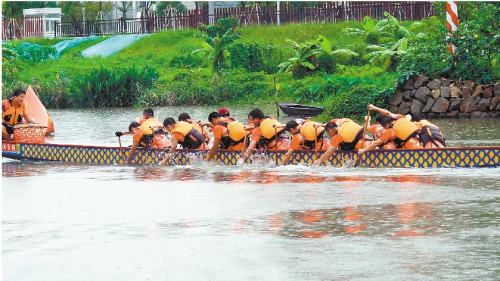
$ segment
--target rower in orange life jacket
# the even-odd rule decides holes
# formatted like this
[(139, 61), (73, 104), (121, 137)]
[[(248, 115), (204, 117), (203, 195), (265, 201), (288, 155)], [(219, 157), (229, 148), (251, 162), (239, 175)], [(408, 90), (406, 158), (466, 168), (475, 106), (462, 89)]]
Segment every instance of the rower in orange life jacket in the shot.
[[(370, 119), (368, 119), (368, 125), (367, 129), (373, 136), (375, 141), (381, 138), (385, 131), (385, 129), (380, 123), (381, 119), (382, 120), (383, 116), (379, 114), (376, 119), (376, 124), (370, 126)], [(390, 140), (386, 142), (379, 146), (380, 149), (396, 149), (397, 147), (393, 140)]]
[(248, 121), (250, 125), (254, 126), (251, 137), (249, 145), (242, 158), (238, 159), (238, 164), (242, 164), (251, 154), (255, 149), (259, 149), (264, 150), (274, 149), (277, 144), (277, 148), (281, 150), (288, 150), (288, 138), (284, 133), (284, 129), (282, 129), (276, 133), (274, 125), (282, 125), (278, 121), (272, 118), (267, 118), (261, 110), (255, 107), (248, 115)]
[(2, 101), (2, 140), (11, 140), (10, 134), (13, 134), (13, 126), (22, 123), (23, 118), (28, 122), (33, 124), (36, 120), (24, 114), (25, 106), (23, 102), (26, 96), (26, 92), (21, 89), (16, 89), (11, 98)]
[(208, 148), (201, 133), (196, 129), (194, 125), (183, 121), (177, 122), (172, 118), (166, 118), (163, 123), (164, 128), (171, 133), (171, 147), (170, 152), (174, 152), (176, 150), (178, 142), (185, 149), (204, 149)]
[(320, 124), (310, 120), (298, 119), (290, 121), (286, 123), (285, 130), (290, 132), (292, 136), (288, 152), (285, 155), (282, 161), (283, 165), (287, 164), (291, 157), (292, 153), (296, 150), (315, 150), (326, 151), (330, 147), (330, 143), (324, 135), (326, 128), (318, 126), (322, 124)]
[(151, 108), (147, 108), (143, 110), (143, 118), (136, 117), (135, 120), (135, 122), (140, 123), (138, 124), (142, 125), (142, 123), (148, 119), (153, 118), (154, 118), (154, 110)]
[(439, 127), (425, 119), (422, 113), (412, 114), (412, 120), (419, 130), (420, 138), (422, 143), (425, 148), (436, 148), (445, 147), (445, 139)]
[(204, 137), (205, 142), (208, 146), (208, 144), (210, 141), (210, 137), (209, 133), (205, 130), (203, 130), (199, 123), (201, 123), (201, 121), (196, 121), (192, 120), (189, 114), (184, 112), (185, 113), (180, 113), (178, 117), (178, 121), (183, 121), (191, 124), (194, 125), (195, 129), (199, 131)]
[(347, 118), (343, 118), (341, 119), (333, 119), (325, 125), (325, 129), (330, 137), (331, 139), (330, 144), (330, 148), (322, 155), (320, 159), (314, 161), (313, 165), (318, 165), (325, 161), (338, 149), (347, 151), (351, 151), (355, 149), (360, 149), (369, 145), (371, 141), (365, 139), (365, 141), (362, 140), (364, 130), (362, 126)]
[(156, 129), (162, 127), (162, 123), (157, 120), (153, 118), (149, 118), (140, 125), (138, 122), (132, 122), (129, 126), (129, 132), (117, 132), (114, 134), (118, 137), (127, 134), (133, 134), (133, 143), (127, 159), (125, 163), (130, 163), (138, 147), (148, 148), (155, 149), (164, 149), (170, 147), (171, 144), (165, 134), (161, 129)]
[(365, 149), (360, 149), (358, 152), (360, 155), (377, 147), (388, 141), (393, 140), (398, 148), (416, 149), (423, 147), (418, 133), (418, 127), (403, 115), (397, 114), (393, 114), (386, 110), (382, 109), (370, 104), (367, 109), (378, 111), (382, 115), (380, 122), (385, 129), (384, 134), (377, 140)]
[(215, 155), (215, 154), (219, 148), (234, 151), (239, 151), (244, 149), (245, 142), (245, 138), (247, 135), (244, 124), (240, 122), (224, 118), (217, 112), (213, 112), (209, 115), (208, 119), (210, 123), (201, 123), (213, 128), (214, 141), (209, 155), (207, 157), (207, 161), (210, 161)]

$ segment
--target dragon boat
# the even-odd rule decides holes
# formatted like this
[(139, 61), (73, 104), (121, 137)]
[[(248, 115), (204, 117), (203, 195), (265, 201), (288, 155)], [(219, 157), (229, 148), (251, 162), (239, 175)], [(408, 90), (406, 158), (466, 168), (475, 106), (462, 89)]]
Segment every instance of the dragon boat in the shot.
[[(442, 167), (465, 167), (469, 168), (488, 167), (500, 167), (500, 146), (492, 146), (490, 147), (456, 147), (425, 149), (374, 150), (361, 155), (360, 166), (369, 167), (410, 167), (419, 168)], [(123, 164), (128, 156), (130, 149), (117, 147), (95, 146), (20, 142), (8, 141), (2, 143), (2, 157), (21, 160), (44, 161), (55, 161), (71, 163), (104, 164), (112, 165)], [(209, 151), (179, 149), (171, 155), (164, 150), (138, 148), (130, 164), (156, 165), (166, 156), (169, 156), (167, 164), (172, 165), (187, 165), (204, 158)], [(329, 165), (339, 167), (356, 160), (358, 156), (356, 152), (340, 150), (333, 154), (323, 165)], [(244, 154), (240, 151), (231, 151), (219, 150), (213, 161), (226, 165), (237, 165), (240, 158)], [(290, 164), (311, 164), (320, 157), (322, 152), (306, 151), (298, 151), (293, 153)], [(264, 157), (271, 162), (276, 161), (281, 162), (287, 151), (256, 151), (251, 159), (247, 159), (246, 163), (252, 163), (255, 159)]]

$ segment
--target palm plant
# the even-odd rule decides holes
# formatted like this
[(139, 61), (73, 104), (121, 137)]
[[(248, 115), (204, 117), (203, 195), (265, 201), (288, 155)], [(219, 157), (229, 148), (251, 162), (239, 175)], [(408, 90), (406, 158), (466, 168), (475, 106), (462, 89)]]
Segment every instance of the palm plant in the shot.
[(221, 70), (225, 65), (226, 59), (229, 55), (228, 47), (237, 39), (241, 38), (241, 36), (234, 33), (233, 29), (229, 29), (221, 36), (218, 34), (214, 37), (204, 34), (198, 34), (194, 36), (205, 39), (205, 42), (202, 43), (203, 48), (193, 51), (192, 54), (200, 52), (204, 53), (204, 61), (211, 61), (213, 68), (212, 67), (213, 72), (217, 72)]
[(315, 70), (319, 64), (315, 56), (321, 53), (319, 46), (315, 42), (309, 41), (304, 42), (300, 44), (290, 39), (286, 39), (286, 41), (291, 43), (296, 52), (294, 57), (288, 59), (288, 61), (283, 62), (276, 67), (280, 68), (278, 72), (292, 72), (294, 77), (300, 78), (302, 72), (307, 69), (311, 70)]
[(405, 37), (407, 38), (420, 37), (424, 36), (424, 34), (423, 33), (415, 34), (413, 31), (424, 23), (417, 21), (413, 23), (409, 26), (408, 27), (402, 26), (396, 18), (386, 11), (384, 14), (386, 17), (386, 19), (380, 21), (379, 24), (381, 24), (385, 26), (390, 28), (393, 32), (393, 35), (395, 40), (399, 40)]

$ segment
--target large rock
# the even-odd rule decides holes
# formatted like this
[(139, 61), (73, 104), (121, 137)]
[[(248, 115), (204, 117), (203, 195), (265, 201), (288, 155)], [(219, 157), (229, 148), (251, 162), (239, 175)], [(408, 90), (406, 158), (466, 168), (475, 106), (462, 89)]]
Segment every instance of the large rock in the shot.
[(415, 81), (414, 78), (410, 78), (404, 82), (403, 87), (404, 90), (413, 89)]
[(421, 87), (419, 88), (418, 88), (415, 94), (415, 99), (417, 99), (423, 103), (426, 103), (428, 98), (431, 97), (431, 91), (426, 87)]
[(406, 115), (406, 114), (410, 113), (412, 102), (402, 102), (399, 107), (397, 113), (399, 114)]
[(478, 108), (477, 104), (472, 97), (468, 97), (463, 100), (460, 106), (460, 111), (463, 113), (469, 113), (473, 111), (476, 111)]
[(419, 88), (423, 86), (426, 86), (427, 82), (429, 79), (429, 78), (423, 75), (419, 75), (417, 79), (414, 84), (414, 88)]
[(448, 113), (447, 116), (449, 118), (458, 118), (459, 114), (459, 111), (452, 111)]
[(441, 85), (441, 81), (437, 79), (434, 79), (434, 80), (428, 83), (427, 86), (430, 90), (432, 90), (440, 86)]
[(493, 87), (488, 87), (484, 89), (483, 96), (485, 98), (489, 98), (493, 96)]
[(498, 104), (497, 105), (495, 109), (495, 110), (500, 111), (500, 103)]
[(469, 114), (471, 114), (471, 118), (486, 118), (488, 117), (488, 113), (486, 112), (476, 111), (474, 111)]
[(441, 92), (439, 88), (437, 88), (431, 91), (431, 92), (434, 99), (437, 99), (441, 97)]
[(423, 108), (425, 104), (416, 99), (414, 99), (411, 106), (410, 110), (412, 114), (414, 114), (421, 113), (422, 109)]
[(449, 99), (451, 98), (451, 91), (450, 87), (446, 86), (442, 86), (441, 88), (440, 86), (441, 97)]
[(500, 82), (498, 82), (494, 84), (494, 95), (496, 96), (500, 96)]
[(498, 118), (500, 115), (499, 116), (500, 112), (498, 111), (492, 111), (488, 112), (488, 118)]
[(397, 111), (399, 107), (394, 105), (389, 105), (389, 111), (392, 113), (397, 113)]
[(470, 113), (466, 113), (462, 112), (460, 113), (459, 113), (458, 117), (461, 118), (470, 118)]
[(458, 97), (462, 95), (462, 93), (460, 89), (452, 85), (451, 87), (450, 85), (450, 89), (451, 93), (450, 92), (451, 97), (455, 97), (454, 98)]
[(446, 112), (448, 108), (450, 103), (447, 99), (443, 98), (438, 98), (432, 107), (431, 111), (435, 113), (441, 113)]
[(481, 111), (486, 112), (484, 111), (489, 111), (491, 98), (482, 98), (478, 104), (478, 109)]
[(466, 98), (466, 97), (470, 97), (472, 93), (472, 88), (468, 86), (465, 86), (461, 88), (461, 93), (462, 91), (461, 97)]
[(432, 98), (429, 98), (426, 103), (425, 107), (422, 109), (422, 113), (426, 113), (430, 112), (430, 111), (432, 107), (435, 102), (436, 101)]
[(452, 111), (459, 111), (460, 109), (460, 107), (462, 100), (461, 98), (456, 98), (452, 100), (451, 99), (450, 107), (449, 105), (449, 109), (450, 113)]
[(446, 78), (440, 78), (440, 81), (442, 86), (446, 86), (446, 87), (450, 86), (450, 80)]
[(479, 103), (480, 102), (482, 98), (479, 96), (475, 97), (473, 97), (474, 101), (477, 103)]
[(494, 108), (499, 104), (500, 100), (500, 96), (496, 96), (492, 98), (490, 102), (490, 110), (496, 109)]
[(480, 95), (483, 91), (482, 86), (480, 85), (476, 87), (472, 95), (472, 97), (476, 97)]
[(402, 95), (403, 95), (401, 91), (397, 90), (393, 95), (391, 99), (389, 100), (389, 104), (397, 106), (398, 105), (402, 102)]
[(403, 101), (404, 101), (408, 102), (413, 100), (414, 94), (414, 90), (404, 90), (402, 96)]

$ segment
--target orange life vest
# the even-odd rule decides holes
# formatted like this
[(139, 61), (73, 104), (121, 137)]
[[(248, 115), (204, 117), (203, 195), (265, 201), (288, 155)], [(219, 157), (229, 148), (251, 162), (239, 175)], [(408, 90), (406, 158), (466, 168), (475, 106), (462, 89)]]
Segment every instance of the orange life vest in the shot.
[(183, 121), (181, 121), (177, 123), (172, 131), (172, 133), (177, 133), (181, 134), (184, 138), (184, 141), (180, 143), (184, 149), (196, 149), (202, 145), (204, 140), (204, 138), (202, 134), (191, 124)]
[(2, 105), (3, 112), (2, 117), (3, 120), (5, 120), (6, 124), (11, 125), (15, 125), (21, 123), (22, 123), (24, 111), (24, 104), (22, 104), (16, 107), (12, 104), (12, 100), (10, 99), (6, 99), (8, 100), (3, 100)]
[(411, 138), (416, 138), (420, 140), (420, 138), (418, 132), (418, 128), (414, 123), (409, 120), (405, 118), (399, 118), (399, 119), (395, 121), (392, 125), (393, 130), (394, 129), (396, 136), (395, 142), (398, 147), (404, 147), (404, 144)]

